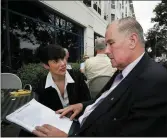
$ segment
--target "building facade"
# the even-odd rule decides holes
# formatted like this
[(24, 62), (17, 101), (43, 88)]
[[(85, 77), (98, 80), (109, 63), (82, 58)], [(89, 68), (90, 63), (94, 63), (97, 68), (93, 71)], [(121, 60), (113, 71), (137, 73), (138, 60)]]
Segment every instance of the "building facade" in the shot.
[(132, 0), (113, 0), (115, 1), (111, 0), (112, 1), (108, 0), (110, 1), (105, 1), (105, 15), (107, 16), (107, 20), (109, 24), (110, 23), (115, 20), (118, 19), (130, 16), (130, 17), (134, 17), (135, 18), (134, 10), (133, 5), (133, 4)]
[(68, 49), (70, 54), (69, 62), (76, 62), (81, 59), (84, 54), (90, 56), (94, 56), (94, 40), (98, 37), (104, 37), (106, 28), (109, 23), (116, 19), (128, 16), (134, 16), (133, 11), (133, 5), (131, 1), (92, 1), (88, 0), (80, 1), (40, 1), (36, 0), (32, 1), (22, 1), (2, 0), (1, 13), (1, 48), (2, 46), (1, 55), (1, 60), (2, 72), (8, 72), (12, 70), (16, 70), (25, 64), (32, 63), (38, 63), (39, 61), (36, 57), (36, 49), (41, 46), (44, 46), (50, 44), (58, 44)]

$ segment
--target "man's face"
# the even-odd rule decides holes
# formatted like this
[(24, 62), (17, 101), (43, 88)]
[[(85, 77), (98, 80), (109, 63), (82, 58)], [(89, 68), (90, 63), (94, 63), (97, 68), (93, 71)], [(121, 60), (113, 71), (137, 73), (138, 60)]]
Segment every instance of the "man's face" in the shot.
[(116, 23), (111, 25), (110, 26), (107, 30), (105, 35), (106, 45), (107, 43), (106, 53), (111, 60), (112, 66), (117, 68), (118, 69), (122, 70), (123, 69), (129, 64), (129, 60), (131, 53), (130, 49), (129, 48), (129, 41), (125, 34), (119, 32), (117, 26), (118, 26)]
[(59, 75), (65, 75), (66, 71), (66, 66), (67, 62), (65, 58), (63, 59), (58, 59), (57, 61), (53, 60), (49, 60), (48, 63), (48, 65), (45, 65), (45, 68), (49, 70), (52, 74)]
[(65, 58), (67, 62), (69, 57), (69, 52), (67, 52)]

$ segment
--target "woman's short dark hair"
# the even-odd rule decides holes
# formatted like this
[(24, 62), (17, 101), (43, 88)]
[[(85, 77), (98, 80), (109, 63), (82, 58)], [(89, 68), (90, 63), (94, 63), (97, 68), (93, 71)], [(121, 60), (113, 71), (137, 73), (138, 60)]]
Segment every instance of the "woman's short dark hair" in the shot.
[(41, 62), (48, 65), (48, 61), (51, 60), (59, 61), (57, 60), (62, 59), (64, 59), (65, 55), (65, 51), (64, 50), (61, 46), (53, 44), (50, 44), (50, 45), (42, 47), (42, 46), (38, 48), (37, 52), (37, 56), (38, 56)]

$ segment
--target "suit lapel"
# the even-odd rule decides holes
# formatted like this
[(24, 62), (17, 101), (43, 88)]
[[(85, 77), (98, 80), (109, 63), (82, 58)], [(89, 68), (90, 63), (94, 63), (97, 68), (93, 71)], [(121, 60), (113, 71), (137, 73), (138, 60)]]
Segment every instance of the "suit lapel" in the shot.
[[(83, 125), (80, 130), (80, 132), (86, 128), (90, 125), (101, 116), (105, 113), (106, 113), (108, 109), (112, 107), (120, 98), (123, 93), (126, 92), (126, 91), (130, 85), (135, 81), (133, 80), (138, 78), (137, 77), (143, 72), (144, 66), (149, 62), (147, 62), (149, 58), (148, 57), (146, 53), (141, 60), (139, 62), (128, 75), (129, 76), (126, 76), (118, 86), (104, 99), (92, 113), (91, 113), (83, 124)], [(114, 80), (112, 80), (116, 77), (114, 75), (113, 77), (106, 86), (107, 87), (103, 89), (103, 92), (109, 89)]]

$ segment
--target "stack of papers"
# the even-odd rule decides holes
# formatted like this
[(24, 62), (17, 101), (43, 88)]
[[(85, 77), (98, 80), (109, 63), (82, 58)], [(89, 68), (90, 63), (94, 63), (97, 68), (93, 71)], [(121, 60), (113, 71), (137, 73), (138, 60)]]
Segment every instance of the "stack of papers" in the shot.
[(32, 99), (32, 100), (23, 106), (7, 116), (6, 117), (7, 120), (12, 122), (18, 125), (23, 127), (29, 131), (30, 132), (31, 132), (36, 129), (34, 128), (37, 126), (41, 126), (45, 124), (49, 124), (56, 127), (57, 128), (63, 131), (68, 134), (69, 131), (73, 121), (66, 117), (60, 118), (59, 119), (60, 115), (55, 113), (56, 112), (38, 102), (34, 99)]

